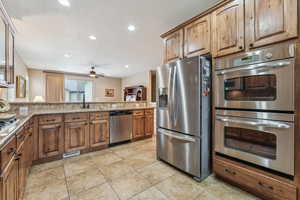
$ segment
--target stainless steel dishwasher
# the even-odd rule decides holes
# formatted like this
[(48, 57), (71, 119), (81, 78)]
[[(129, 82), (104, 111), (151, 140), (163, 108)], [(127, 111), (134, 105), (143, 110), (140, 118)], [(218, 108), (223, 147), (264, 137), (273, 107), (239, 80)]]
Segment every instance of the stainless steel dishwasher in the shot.
[(110, 112), (110, 144), (111, 144), (128, 141), (132, 139), (132, 111), (124, 110), (126, 111), (114, 111)]

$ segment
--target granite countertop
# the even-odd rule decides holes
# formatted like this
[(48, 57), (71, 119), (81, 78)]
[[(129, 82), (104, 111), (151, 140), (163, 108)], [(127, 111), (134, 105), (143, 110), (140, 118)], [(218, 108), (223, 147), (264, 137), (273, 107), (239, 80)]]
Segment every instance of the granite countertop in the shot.
[(14, 135), (19, 128), (20, 128), (29, 120), (34, 116), (36, 115), (53, 114), (59, 114), (87, 112), (107, 112), (111, 111), (130, 110), (134, 110), (149, 109), (153, 109), (156, 107), (152, 106), (147, 106), (145, 107), (139, 107), (119, 108), (99, 109), (78, 109), (72, 110), (68, 109), (64, 110), (65, 109), (59, 110), (50, 110), (36, 111), (28, 113), (28, 115), (24, 116), (18, 115), (17, 118), (17, 123), (9, 130), (0, 134), (0, 149), (1, 149), (3, 145), (7, 143)]

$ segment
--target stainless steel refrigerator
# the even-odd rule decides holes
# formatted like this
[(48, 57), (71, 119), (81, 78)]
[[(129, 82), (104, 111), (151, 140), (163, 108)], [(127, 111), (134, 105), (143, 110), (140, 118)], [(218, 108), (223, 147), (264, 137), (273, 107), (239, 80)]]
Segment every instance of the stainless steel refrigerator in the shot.
[(157, 74), (157, 154), (158, 158), (192, 175), (196, 179), (200, 181), (206, 178), (211, 172), (211, 82), (211, 61), (210, 57), (200, 56), (189, 58), (158, 67)]

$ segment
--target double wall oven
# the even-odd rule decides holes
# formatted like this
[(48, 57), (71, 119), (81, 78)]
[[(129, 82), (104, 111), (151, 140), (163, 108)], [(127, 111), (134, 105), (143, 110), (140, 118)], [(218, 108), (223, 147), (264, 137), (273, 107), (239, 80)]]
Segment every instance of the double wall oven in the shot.
[(215, 122), (215, 151), (221, 154), (248, 162), (292, 176), (294, 175), (294, 112), (295, 108), (294, 95), (295, 45), (291, 44), (274, 45), (272, 48), (266, 48), (236, 56), (232, 56), (225, 58), (216, 59), (216, 68), (214, 72), (215, 100), (216, 111)]

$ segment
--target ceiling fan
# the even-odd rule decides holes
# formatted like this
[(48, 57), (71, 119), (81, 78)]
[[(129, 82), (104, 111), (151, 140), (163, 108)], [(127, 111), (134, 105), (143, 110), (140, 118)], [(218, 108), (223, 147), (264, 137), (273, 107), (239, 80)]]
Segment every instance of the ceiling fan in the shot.
[(96, 65), (92, 64), (91, 66), (91, 70), (88, 76), (92, 78), (98, 78), (98, 76), (104, 77), (106, 75), (102, 74), (97, 74), (95, 70), (96, 67), (99, 67), (108, 66), (109, 64)]

